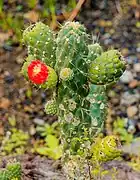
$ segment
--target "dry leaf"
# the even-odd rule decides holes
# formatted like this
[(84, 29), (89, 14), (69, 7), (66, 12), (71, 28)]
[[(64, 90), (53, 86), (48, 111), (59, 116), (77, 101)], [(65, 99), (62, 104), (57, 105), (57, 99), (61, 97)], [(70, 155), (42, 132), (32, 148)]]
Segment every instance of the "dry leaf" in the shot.
[(39, 19), (39, 13), (37, 13), (37, 12), (33, 10), (28, 12), (24, 15), (24, 18), (29, 20), (30, 21), (34, 22), (34, 23), (38, 21)]

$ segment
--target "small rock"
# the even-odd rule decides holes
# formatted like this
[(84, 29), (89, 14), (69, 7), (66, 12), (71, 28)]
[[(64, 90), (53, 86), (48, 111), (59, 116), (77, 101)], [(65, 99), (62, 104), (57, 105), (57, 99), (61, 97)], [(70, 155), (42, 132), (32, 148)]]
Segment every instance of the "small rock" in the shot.
[(34, 135), (36, 133), (36, 129), (35, 129), (34, 125), (31, 125), (30, 130), (29, 128), (30, 135)]
[(32, 113), (33, 111), (33, 109), (29, 106), (25, 105), (24, 107), (24, 111), (28, 113)]
[(36, 118), (32, 121), (36, 124), (39, 125), (44, 125), (44, 120), (43, 119)]
[(126, 70), (120, 79), (120, 81), (127, 84), (128, 83), (133, 80), (133, 73), (132, 75), (131, 71)]
[(121, 52), (123, 56), (127, 56), (129, 53), (129, 52), (128, 48), (123, 48), (121, 51)]
[(1, 97), (0, 104), (0, 108), (7, 109), (10, 107), (11, 103), (9, 99), (3, 97), (2, 99)]
[(11, 75), (7, 75), (6, 77), (5, 75), (5, 79), (4, 77), (5, 82), (9, 84), (13, 82), (14, 81), (14, 77)]
[(119, 98), (113, 98), (112, 97), (111, 102), (115, 105), (119, 104), (120, 101)]
[(139, 81), (135, 80), (134, 80), (130, 82), (129, 85), (130, 88), (134, 88), (138, 86), (139, 85)]
[(129, 118), (130, 116), (130, 118), (136, 115), (138, 111), (137, 107), (135, 106), (129, 106), (127, 109), (127, 114)]
[(133, 55), (129, 56), (128, 55), (125, 59), (128, 64), (133, 64), (137, 62), (138, 60), (137, 56)]
[(140, 63), (136, 63), (135, 65), (134, 63), (134, 71), (136, 72), (140, 72)]
[(131, 144), (125, 144), (127, 145), (122, 146), (123, 151), (127, 153), (134, 154), (138, 156), (139, 155), (140, 145), (140, 139), (139, 138), (137, 139)]
[(128, 92), (124, 92), (122, 95), (121, 100), (121, 104), (124, 105), (130, 105), (134, 103), (136, 103), (140, 101), (140, 94), (136, 93), (135, 94), (131, 94)]
[(4, 50), (8, 51), (12, 51), (13, 49), (13, 47), (7, 44), (4, 44), (3, 47)]
[(105, 39), (104, 42), (105, 45), (108, 45), (113, 43), (112, 39), (108, 38), (110, 39)]
[(24, 59), (22, 55), (18, 55), (20, 56), (17, 56), (16, 60), (17, 64), (22, 64)]

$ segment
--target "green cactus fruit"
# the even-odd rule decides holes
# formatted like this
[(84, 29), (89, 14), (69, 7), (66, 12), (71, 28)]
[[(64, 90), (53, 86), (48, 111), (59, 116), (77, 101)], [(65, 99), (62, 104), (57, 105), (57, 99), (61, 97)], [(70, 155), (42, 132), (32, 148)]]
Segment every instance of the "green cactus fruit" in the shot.
[(90, 66), (90, 63), (96, 59), (97, 57), (103, 53), (103, 50), (101, 46), (97, 43), (93, 44), (88, 45), (88, 50), (89, 50), (87, 58), (87, 62)]
[(119, 51), (115, 50), (109, 50), (109, 51), (102, 53), (100, 57), (99, 55), (90, 65), (89, 72), (89, 77), (90, 81), (94, 84), (100, 85), (107, 84), (114, 82), (116, 82), (120, 77), (123, 73), (125, 69), (125, 62)]
[(87, 97), (87, 101), (88, 99), (90, 103), (90, 114), (92, 121), (92, 125), (94, 129), (95, 127), (95, 131), (99, 132), (103, 126), (105, 120), (107, 116), (107, 98), (106, 87), (105, 87), (101, 85), (97, 85), (99, 86), (92, 84), (91, 83), (89, 93)]
[(104, 162), (109, 161), (121, 156), (122, 152), (121, 148), (120, 150), (120, 145), (119, 141), (117, 137), (112, 135), (113, 136), (109, 135), (111, 136), (106, 136), (105, 138), (101, 139), (100, 138), (96, 140), (95, 144), (93, 144), (91, 148), (92, 158), (92, 162)]
[(56, 46), (54, 36), (54, 34), (49, 27), (41, 22), (37, 22), (37, 23), (28, 27), (23, 33), (23, 41), (28, 48), (28, 54), (34, 56), (35, 59), (40, 59), (48, 65), (48, 66), (53, 67), (54, 67), (55, 61), (55, 52)]
[(7, 165), (8, 175), (9, 180), (11, 180), (15, 178), (18, 180), (21, 180), (21, 167), (20, 163), (16, 162), (17, 163), (11, 163)]
[(56, 101), (55, 100), (52, 100), (48, 101), (45, 105), (45, 110), (46, 114), (55, 115), (57, 114), (57, 110)]
[(26, 80), (30, 79), (28, 77), (28, 67), (30, 63), (34, 58), (32, 55), (29, 55), (26, 59), (22, 67), (21, 72), (24, 76)]
[(53, 68), (52, 68), (48, 66), (47, 65), (48, 69), (48, 78), (46, 82), (40, 86), (41, 88), (48, 89), (54, 88), (56, 86), (58, 79), (58, 77), (56, 73)]

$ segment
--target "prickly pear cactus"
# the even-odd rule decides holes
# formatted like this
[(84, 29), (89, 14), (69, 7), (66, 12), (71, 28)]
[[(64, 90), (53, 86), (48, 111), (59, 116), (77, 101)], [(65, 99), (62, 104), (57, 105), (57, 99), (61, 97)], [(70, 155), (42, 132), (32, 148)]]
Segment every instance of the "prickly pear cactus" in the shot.
[[(60, 123), (62, 131), (61, 138), (64, 148), (64, 159), (67, 163), (66, 166), (74, 162), (70, 160), (71, 158), (76, 159), (75, 165), (78, 169), (80, 163), (82, 174), (87, 174), (87, 163), (91, 152), (90, 151), (94, 138), (102, 129), (107, 115), (107, 97), (106, 92), (110, 84), (116, 82), (123, 73), (125, 69), (125, 63), (120, 53), (116, 50), (110, 50), (104, 53), (101, 46), (97, 43), (93, 44), (88, 44), (89, 36), (86, 31), (85, 27), (78, 22), (66, 22), (56, 36), (50, 29), (50, 28), (42, 23), (36, 23), (25, 30), (23, 34), (23, 40), (28, 49), (28, 57), (22, 68), (22, 72), (26, 79), (28, 80), (38, 87), (46, 89), (52, 88), (52, 100), (46, 103), (45, 110), (47, 114), (56, 114)], [(76, 170), (74, 174), (77, 174), (75, 178), (79, 178), (80, 176), (79, 171)], [(80, 180), (90, 178), (90, 173)], [(82, 160), (78, 162), (80, 156)]]
[(21, 180), (21, 167), (20, 163), (16, 162), (12, 163), (8, 163), (6, 167), (6, 169), (0, 171), (0, 180), (15, 180), (13, 179), (17, 180)]

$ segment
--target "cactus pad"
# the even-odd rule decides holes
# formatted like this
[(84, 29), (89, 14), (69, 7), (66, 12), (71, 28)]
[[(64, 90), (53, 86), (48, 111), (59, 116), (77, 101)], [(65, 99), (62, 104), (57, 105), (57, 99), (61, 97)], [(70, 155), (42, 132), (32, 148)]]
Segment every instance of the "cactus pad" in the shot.
[(40, 59), (44, 62), (49, 66), (54, 67), (55, 61), (55, 49), (56, 47), (54, 38), (54, 34), (48, 26), (40, 22), (39, 22), (35, 24), (30, 26), (24, 31), (23, 36), (23, 41), (28, 48), (28, 53), (33, 56), (34, 56), (35, 59)]
[(89, 77), (92, 83), (96, 84), (100, 84), (100, 85), (104, 84), (108, 84), (112, 82), (116, 82), (120, 77), (123, 73), (125, 69), (125, 62), (122, 57), (119, 51), (115, 50), (109, 50), (109, 51), (102, 53), (100, 57), (99, 55), (91, 64), (89, 70)]

